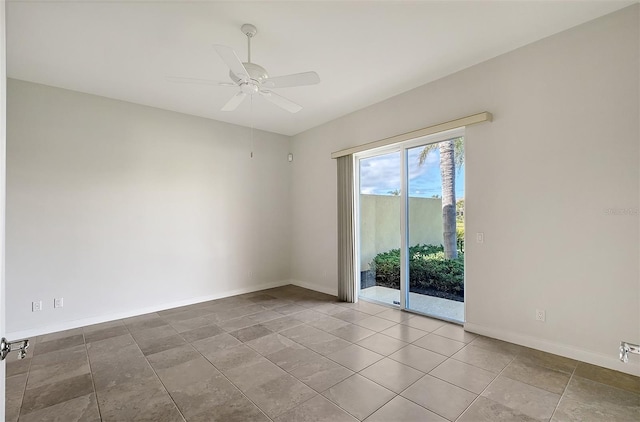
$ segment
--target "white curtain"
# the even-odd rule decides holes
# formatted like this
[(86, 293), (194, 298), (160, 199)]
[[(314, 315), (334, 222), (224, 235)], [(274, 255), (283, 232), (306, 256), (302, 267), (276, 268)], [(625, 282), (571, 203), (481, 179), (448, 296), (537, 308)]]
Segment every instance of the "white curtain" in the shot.
[(355, 270), (355, 257), (354, 196), (353, 191), (354, 187), (353, 172), (353, 156), (351, 154), (337, 158), (338, 224), (338, 299), (342, 301), (351, 302), (355, 302), (357, 298)]

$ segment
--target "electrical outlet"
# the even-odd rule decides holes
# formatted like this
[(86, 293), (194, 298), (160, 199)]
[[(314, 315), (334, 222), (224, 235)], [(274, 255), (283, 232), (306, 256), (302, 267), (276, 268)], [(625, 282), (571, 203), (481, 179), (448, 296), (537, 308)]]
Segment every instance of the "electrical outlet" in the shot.
[(476, 236), (477, 243), (484, 243), (484, 233), (482, 232), (478, 232), (477, 231)]
[(63, 306), (63, 298), (54, 298), (54, 308), (62, 308)]
[(546, 315), (544, 310), (537, 309), (536, 312), (536, 320), (541, 322), (545, 322), (546, 318)]
[(32, 303), (32, 312), (42, 311), (42, 301), (35, 301), (33, 302)]

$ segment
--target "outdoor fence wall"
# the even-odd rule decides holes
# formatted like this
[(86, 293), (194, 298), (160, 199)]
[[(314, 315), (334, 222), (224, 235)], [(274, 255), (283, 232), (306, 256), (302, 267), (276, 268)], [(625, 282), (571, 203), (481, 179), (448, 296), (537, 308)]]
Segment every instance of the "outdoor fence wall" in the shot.
[[(361, 271), (369, 270), (369, 264), (378, 253), (400, 248), (400, 229), (401, 197), (389, 195), (360, 195), (360, 239)], [(415, 198), (409, 197), (409, 245), (424, 244), (432, 244), (439, 245), (443, 243), (442, 224), (442, 200), (437, 198)]]

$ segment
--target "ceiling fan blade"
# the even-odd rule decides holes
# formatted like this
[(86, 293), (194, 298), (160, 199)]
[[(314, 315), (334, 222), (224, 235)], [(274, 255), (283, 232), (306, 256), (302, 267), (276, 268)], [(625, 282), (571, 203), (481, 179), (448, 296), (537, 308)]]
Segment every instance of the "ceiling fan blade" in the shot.
[(239, 92), (234, 96), (222, 107), (221, 111), (232, 111), (236, 109), (243, 101), (245, 98), (247, 94), (243, 93), (244, 92)]
[(295, 74), (280, 76), (267, 79), (262, 85), (266, 87), (273, 88), (279, 88), (300, 86), (318, 84), (320, 81), (319, 75), (315, 72), (311, 71), (312, 72), (307, 72)]
[(219, 86), (225, 86), (236, 87), (239, 86), (233, 83), (225, 83), (206, 79), (192, 78), (185, 77), (165, 76), (165, 80), (176, 83), (187, 83), (208, 85)]
[(298, 113), (303, 107), (286, 98), (274, 93), (270, 91), (260, 91), (260, 93), (264, 98), (283, 109), (292, 113)]
[(238, 78), (243, 79), (247, 79), (249, 74), (248, 72), (234, 51), (234, 50), (229, 47), (222, 45), (213, 45), (214, 48), (219, 55), (229, 68)]

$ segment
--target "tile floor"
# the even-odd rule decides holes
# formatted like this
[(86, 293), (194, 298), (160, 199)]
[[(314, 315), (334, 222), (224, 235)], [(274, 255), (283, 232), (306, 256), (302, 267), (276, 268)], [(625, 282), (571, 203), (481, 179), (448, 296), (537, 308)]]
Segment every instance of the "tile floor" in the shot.
[(365, 421), (370, 422), (415, 421), (640, 421), (640, 378), (464, 332), (462, 327), (364, 302), (356, 304), (338, 303), (333, 297), (292, 286), (278, 288), (47, 335), (35, 338), (26, 360), (11, 359), (7, 366), (7, 422), (51, 421), (268, 421)]

